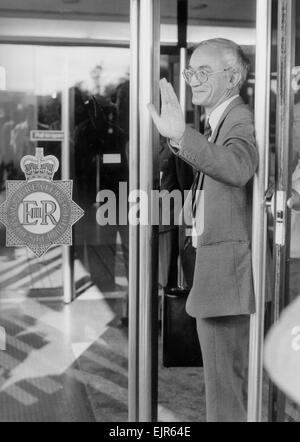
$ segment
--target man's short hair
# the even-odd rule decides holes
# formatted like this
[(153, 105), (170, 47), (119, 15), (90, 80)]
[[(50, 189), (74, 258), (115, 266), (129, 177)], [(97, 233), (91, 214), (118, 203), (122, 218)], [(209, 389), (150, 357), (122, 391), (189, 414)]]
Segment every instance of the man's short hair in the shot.
[(214, 38), (212, 39), (204, 40), (195, 47), (193, 52), (197, 49), (203, 46), (208, 45), (214, 46), (225, 50), (225, 57), (227, 57), (228, 65), (230, 67), (237, 70), (241, 73), (241, 78), (238, 85), (240, 90), (247, 78), (250, 66), (250, 62), (248, 58), (240, 46), (233, 41), (228, 39), (220, 38)]

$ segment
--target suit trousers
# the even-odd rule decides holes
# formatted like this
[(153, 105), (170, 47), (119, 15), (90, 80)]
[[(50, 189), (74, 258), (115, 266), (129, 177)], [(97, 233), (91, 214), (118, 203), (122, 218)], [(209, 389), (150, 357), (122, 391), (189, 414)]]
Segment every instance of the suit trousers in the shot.
[(207, 422), (245, 422), (247, 419), (247, 396), (248, 374), (248, 359), (249, 339), (250, 315), (238, 315), (231, 316), (208, 318), (196, 318), (197, 322), (197, 329), (203, 357), (206, 403), (206, 408)]

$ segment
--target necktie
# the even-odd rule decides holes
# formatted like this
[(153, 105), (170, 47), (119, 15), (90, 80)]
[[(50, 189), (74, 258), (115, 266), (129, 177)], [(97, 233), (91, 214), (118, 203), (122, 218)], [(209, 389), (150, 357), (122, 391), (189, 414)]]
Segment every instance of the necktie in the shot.
[(210, 138), (212, 134), (212, 130), (210, 124), (208, 119), (205, 125), (204, 132), (204, 136), (208, 139)]
[[(204, 176), (203, 172), (197, 171), (195, 175), (194, 180), (192, 186), (192, 210), (193, 218), (197, 217), (196, 216), (196, 212), (197, 202), (196, 194), (197, 190), (202, 190), (203, 186)], [(209, 121), (208, 119), (205, 125), (204, 132), (203, 136), (204, 135), (208, 140), (212, 134), (211, 125), (210, 127)]]

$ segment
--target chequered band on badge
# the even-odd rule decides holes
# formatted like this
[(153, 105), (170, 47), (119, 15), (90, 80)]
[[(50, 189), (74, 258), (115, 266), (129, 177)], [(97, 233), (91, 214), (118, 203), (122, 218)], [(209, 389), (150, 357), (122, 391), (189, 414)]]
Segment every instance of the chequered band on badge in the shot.
[(6, 227), (6, 246), (26, 246), (38, 257), (42, 256), (53, 245), (72, 245), (72, 226), (84, 215), (84, 211), (72, 200), (73, 180), (52, 180), (60, 164), (56, 157), (52, 155), (44, 156), (44, 148), (36, 148), (35, 156), (29, 155), (23, 157), (20, 162), (20, 166), (27, 180), (6, 180), (6, 201), (0, 205), (0, 220)]

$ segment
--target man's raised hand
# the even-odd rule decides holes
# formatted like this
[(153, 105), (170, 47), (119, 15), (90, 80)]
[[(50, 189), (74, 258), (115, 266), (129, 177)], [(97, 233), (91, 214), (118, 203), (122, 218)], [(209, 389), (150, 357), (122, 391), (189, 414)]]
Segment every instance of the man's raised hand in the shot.
[(159, 81), (161, 96), (161, 114), (159, 115), (155, 108), (153, 104), (148, 104), (148, 108), (154, 123), (162, 136), (169, 138), (175, 141), (179, 141), (182, 137), (184, 133), (185, 129), (185, 122), (183, 113), (179, 102), (172, 86), (165, 78), (164, 78)]

